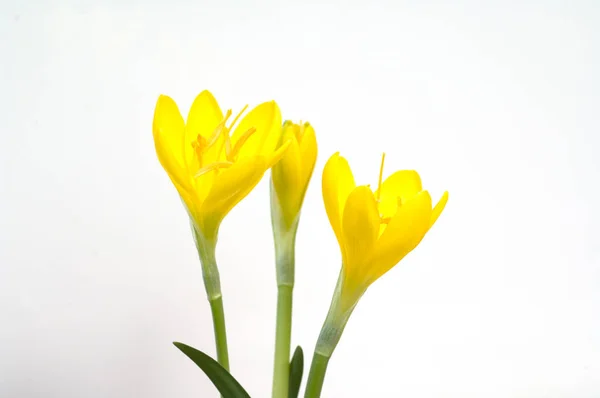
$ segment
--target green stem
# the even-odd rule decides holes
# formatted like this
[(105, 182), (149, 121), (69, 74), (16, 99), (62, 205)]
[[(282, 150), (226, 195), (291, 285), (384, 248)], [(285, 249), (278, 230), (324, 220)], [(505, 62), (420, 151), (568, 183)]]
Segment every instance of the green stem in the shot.
[(285, 285), (278, 285), (276, 329), (275, 356), (272, 398), (288, 398), (289, 378), (290, 344), (291, 338), (292, 314), (293, 286)]
[(308, 378), (305, 394), (305, 398), (319, 398), (321, 394), (322, 389), (327, 368), (330, 357), (325, 356), (315, 352), (313, 358), (310, 371)]
[(225, 319), (220, 283), (220, 278), (215, 256), (216, 248), (216, 238), (208, 239), (195, 228), (192, 223), (192, 231), (202, 267), (203, 278), (208, 300), (210, 304), (213, 321), (213, 325), (217, 352), (217, 361), (227, 370), (229, 370), (229, 362), (226, 332)]
[(364, 292), (364, 289), (345, 291), (345, 296), (343, 291), (344, 275), (342, 267), (327, 316), (324, 323), (317, 341), (308, 380), (305, 394), (305, 398), (319, 398), (321, 393), (328, 363), (339, 341), (350, 316), (360, 298)]
[(229, 361), (227, 339), (224, 313), (222, 297), (218, 297), (209, 301), (211, 308), (217, 353), (217, 361), (227, 370), (229, 370)]
[[(272, 398), (288, 398), (289, 392), (290, 353), (291, 339), (293, 292), (295, 273), (295, 251), (296, 235), (299, 219), (299, 208), (297, 208), (292, 220), (286, 216), (272, 180), (271, 178), (270, 194), (272, 227), (274, 239), (276, 262), (276, 277), (278, 289), (277, 304), (275, 350)], [(302, 196), (299, 205), (302, 201)]]

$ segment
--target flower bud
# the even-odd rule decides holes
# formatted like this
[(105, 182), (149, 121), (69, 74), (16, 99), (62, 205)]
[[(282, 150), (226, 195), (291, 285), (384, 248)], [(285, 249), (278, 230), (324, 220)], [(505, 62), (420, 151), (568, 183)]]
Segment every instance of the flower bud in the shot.
[(296, 124), (286, 120), (282, 128), (281, 143), (290, 142), (289, 146), (285, 154), (279, 162), (272, 167), (271, 204), (274, 227), (282, 231), (288, 231), (295, 230), (306, 191), (315, 165), (317, 154), (317, 144), (314, 130), (309, 123)]

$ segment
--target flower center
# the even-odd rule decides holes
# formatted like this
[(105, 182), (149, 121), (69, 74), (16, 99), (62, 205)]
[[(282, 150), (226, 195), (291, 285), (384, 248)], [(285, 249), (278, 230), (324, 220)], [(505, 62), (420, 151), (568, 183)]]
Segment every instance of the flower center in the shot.
[[(200, 168), (195, 175), (196, 178), (213, 171), (218, 172), (222, 169), (231, 167), (238, 157), (240, 151), (244, 144), (255, 132), (256, 128), (252, 127), (246, 131), (241, 135), (232, 147), (230, 132), (248, 106), (246, 105), (237, 115), (229, 126), (225, 124), (232, 114), (231, 110), (227, 111), (225, 116), (222, 121), (218, 124), (213, 133), (208, 139), (199, 134), (196, 139), (191, 144), (200, 164)], [(225, 160), (205, 164), (205, 156), (207, 151), (211, 148), (216, 145), (219, 139), (224, 136)]]

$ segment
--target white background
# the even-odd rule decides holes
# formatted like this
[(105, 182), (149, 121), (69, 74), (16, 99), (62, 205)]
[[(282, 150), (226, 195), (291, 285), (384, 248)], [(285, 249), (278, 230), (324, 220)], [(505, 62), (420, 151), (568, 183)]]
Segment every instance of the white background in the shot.
[[(195, 95), (205, 88), (212, 91), (225, 109), (277, 99), (286, 119), (309, 120), (317, 130), (320, 154), (299, 229), (293, 343), (303, 345), (308, 363), (339, 272), (340, 254), (323, 208), (320, 189), (322, 165), (337, 150), (350, 161), (359, 184), (376, 183), (381, 151), (387, 151), (387, 174), (402, 168), (416, 168), (434, 197), (449, 189), (450, 202), (434, 229), (402, 263), (371, 287), (357, 308), (330, 363), (323, 397), (528, 397), (600, 397), (600, 312), (599, 179), (600, 3), (564, 1), (429, 2), (425, 1), (273, 3), (150, 1), (2, 2), (0, 15), (0, 397), (217, 397), (208, 379), (170, 343), (176, 339), (213, 354), (211, 317), (186, 216), (176, 193), (155, 157), (151, 129), (155, 101), (161, 92), (175, 98), (185, 115)], [(267, 178), (228, 216), (221, 229), (218, 251), (230, 341), (232, 372), (255, 398), (270, 396), (274, 330), (275, 289)]]

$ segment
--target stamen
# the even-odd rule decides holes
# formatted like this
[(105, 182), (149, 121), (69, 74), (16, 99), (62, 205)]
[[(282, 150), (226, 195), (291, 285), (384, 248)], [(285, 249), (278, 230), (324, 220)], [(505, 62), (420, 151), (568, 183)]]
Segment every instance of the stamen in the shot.
[(213, 134), (210, 141), (208, 143), (205, 148), (209, 148), (213, 146), (218, 140), (224, 130), (225, 130), (224, 124), (223, 122), (218, 125)]
[[(228, 155), (231, 150), (231, 141), (229, 133), (230, 128), (227, 128), (225, 125), (226, 122), (231, 115), (232, 113), (231, 109), (229, 109), (226, 114), (226, 116), (222, 122), (222, 127), (221, 131), (225, 133), (225, 145), (226, 157), (229, 161), (229, 155)], [(237, 121), (237, 118), (239, 115), (235, 117)], [(234, 122), (235, 124), (235, 119)]]
[(381, 197), (381, 192), (382, 180), (384, 165), (385, 155), (385, 151), (382, 155), (382, 159), (381, 161), (379, 177), (378, 181), (377, 198), (376, 197), (377, 202), (379, 202)]
[(230, 154), (231, 158), (230, 160), (233, 161), (241, 148), (248, 139), (256, 132), (256, 128), (252, 127), (242, 134), (236, 143), (233, 149)]
[(291, 145), (291, 140), (288, 139), (280, 148), (275, 151), (275, 152), (269, 160), (267, 164), (267, 168), (270, 168), (276, 164), (283, 156), (288, 147)]
[(220, 135), (226, 127), (225, 126), (226, 123), (232, 113), (231, 110), (228, 110), (225, 116), (222, 121), (218, 124), (214, 131), (209, 144), (207, 147), (211, 146), (216, 142)]
[(230, 109), (228, 110), (227, 110), (226, 114), (222, 122), (222, 123), (224, 126), (226, 122), (232, 114), (232, 110)]
[(204, 149), (206, 146), (206, 139), (198, 134), (196, 140), (191, 142), (191, 145), (195, 152), (200, 162), (201, 162)]
[(222, 161), (220, 162), (216, 162), (208, 165), (198, 170), (194, 177), (197, 178), (209, 172), (225, 168), (229, 168), (234, 163), (230, 162)]
[[(228, 130), (231, 130), (238, 120), (248, 107), (248, 105), (245, 105), (242, 110), (238, 113), (229, 127)], [(231, 112), (230, 110), (229, 112)]]
[(227, 134), (226, 138), (225, 147), (225, 151), (226, 159), (229, 161), (233, 161), (233, 160), (231, 156), (232, 149), (231, 146), (231, 140), (229, 134)]
[(197, 140), (199, 145), (198, 148), (193, 141), (192, 145), (201, 159), (201, 153), (215, 144), (225, 129), (225, 124), (228, 119), (231, 115), (231, 110), (228, 110), (225, 116), (221, 122), (217, 125), (210, 138), (210, 141), (198, 134)]
[(237, 122), (248, 106), (247, 104), (235, 117), (229, 127), (225, 126), (232, 113), (231, 109), (227, 111), (224, 117), (214, 130), (212, 134), (208, 139), (200, 135), (191, 144), (198, 158), (200, 165), (202, 165), (203, 156), (206, 151), (218, 142), (221, 136), (225, 134), (225, 152), (227, 160), (213, 163), (201, 168), (195, 175), (196, 178), (211, 171), (217, 171), (220, 169), (230, 167), (233, 163), (242, 146), (247, 140), (257, 129), (251, 128), (243, 134), (236, 143), (233, 149), (229, 132)]

